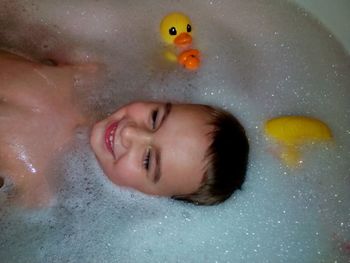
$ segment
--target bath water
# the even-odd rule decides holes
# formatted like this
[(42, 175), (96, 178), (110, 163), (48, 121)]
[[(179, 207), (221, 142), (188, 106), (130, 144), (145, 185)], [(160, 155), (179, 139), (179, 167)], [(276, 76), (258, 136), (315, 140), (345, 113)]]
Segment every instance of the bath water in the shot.
[[(106, 75), (103, 80), (79, 84), (93, 86), (90, 94), (81, 98), (87, 110), (103, 115), (113, 112), (118, 106), (131, 101), (143, 99), (204, 103), (220, 106), (232, 112), (246, 128), (251, 146), (250, 163), (244, 187), (225, 203), (211, 207), (198, 207), (163, 198), (147, 196), (128, 189), (113, 186), (103, 174), (89, 146), (87, 130), (82, 130), (65, 156), (57, 161), (57, 167), (51, 172), (59, 174), (60, 186), (57, 196), (57, 204), (50, 208), (32, 211), (0, 205), (0, 262), (266, 262), (330, 262), (337, 263), (350, 261), (350, 122), (350, 56), (331, 34), (308, 13), (286, 1), (270, 0), (196, 1), (174, 0), (160, 1), (91, 1), (12, 1), (2, 0), (0, 4), (0, 46), (13, 49), (40, 58), (56, 56), (73, 63), (97, 61), (106, 65)], [(264, 137), (263, 123), (270, 118), (286, 114), (298, 114), (316, 117), (327, 123), (333, 131), (334, 143), (312, 145), (303, 151), (303, 165), (297, 169), (290, 169), (271, 153), (275, 144)], [(182, 11), (191, 17), (194, 30), (194, 46), (202, 52), (202, 65), (197, 72), (189, 72), (164, 60), (162, 56), (163, 46), (158, 31), (161, 18), (171, 11)]]

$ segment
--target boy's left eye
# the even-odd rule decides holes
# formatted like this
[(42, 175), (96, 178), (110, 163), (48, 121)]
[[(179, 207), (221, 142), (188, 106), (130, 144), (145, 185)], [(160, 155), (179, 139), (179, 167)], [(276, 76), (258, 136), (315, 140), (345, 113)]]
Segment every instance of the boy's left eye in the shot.
[(156, 110), (152, 111), (151, 122), (152, 120), (152, 129), (156, 129), (157, 122), (158, 112), (159, 112), (157, 108)]

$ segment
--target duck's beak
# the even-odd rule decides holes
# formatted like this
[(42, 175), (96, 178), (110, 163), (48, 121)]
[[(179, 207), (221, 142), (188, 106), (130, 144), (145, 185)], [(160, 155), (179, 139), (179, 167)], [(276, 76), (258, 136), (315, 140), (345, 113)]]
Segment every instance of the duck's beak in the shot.
[(177, 46), (182, 47), (188, 45), (192, 43), (192, 39), (191, 35), (190, 35), (187, 33), (184, 32), (182, 33), (174, 39), (174, 44)]

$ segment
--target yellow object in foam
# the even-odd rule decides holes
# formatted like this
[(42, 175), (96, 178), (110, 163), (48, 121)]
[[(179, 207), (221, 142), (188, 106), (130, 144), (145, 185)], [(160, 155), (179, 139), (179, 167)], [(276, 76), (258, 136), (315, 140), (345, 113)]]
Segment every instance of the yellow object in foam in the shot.
[(160, 24), (160, 33), (162, 38), (164, 42), (168, 44), (168, 49), (164, 53), (165, 58), (172, 62), (176, 62), (185, 68), (189, 70), (197, 70), (200, 65), (200, 52), (196, 49), (192, 49), (192, 31), (193, 31), (190, 18), (186, 15), (182, 13), (178, 12), (173, 12), (164, 17)]
[(282, 116), (270, 120), (266, 122), (265, 127), (265, 132), (267, 136), (276, 140), (282, 144), (283, 148), (281, 155), (282, 160), (289, 166), (295, 166), (301, 161), (300, 154), (300, 146), (306, 143), (322, 141), (327, 141), (332, 139), (332, 133), (329, 127), (323, 122), (317, 119), (309, 117), (301, 116)]
[(275, 139), (279, 141), (288, 145), (294, 145), (310, 141), (324, 140), (328, 140), (332, 138), (332, 133), (328, 126), (323, 122), (317, 119), (309, 117), (299, 116), (285, 116), (272, 119), (267, 122), (265, 126), (265, 130), (266, 134)]
[(177, 38), (184, 33), (187, 35), (191, 35), (192, 33), (191, 26), (191, 22), (190, 18), (186, 15), (182, 13), (178, 12), (168, 14), (166, 17), (165, 16), (161, 22), (160, 27), (160, 31), (162, 38), (165, 42), (169, 44), (173, 44), (175, 43), (175, 39)]

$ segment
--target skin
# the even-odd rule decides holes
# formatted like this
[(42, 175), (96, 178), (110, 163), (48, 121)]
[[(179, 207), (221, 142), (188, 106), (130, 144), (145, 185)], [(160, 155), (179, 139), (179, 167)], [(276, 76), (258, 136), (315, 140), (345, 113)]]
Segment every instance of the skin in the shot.
[[(147, 194), (163, 196), (169, 196), (193, 193), (199, 188), (203, 179), (204, 170), (206, 165), (205, 154), (211, 141), (209, 135), (213, 128), (209, 124), (209, 116), (199, 105), (176, 104), (170, 105), (165, 103), (147, 102), (139, 102), (127, 105), (121, 108), (107, 118), (97, 123), (93, 128), (90, 141), (95, 154), (108, 178), (115, 184), (132, 188)], [(113, 127), (116, 127), (112, 135)]]
[[(23, 207), (42, 207), (50, 205), (54, 199), (55, 181), (50, 172), (50, 167), (58, 155), (62, 153), (65, 145), (70, 142), (77, 127), (88, 124), (91, 120), (87, 120), (77, 107), (77, 103), (74, 99), (74, 81), (77, 76), (89, 76), (97, 71), (93, 64), (72, 66), (67, 65), (51, 66), (27, 60), (21, 57), (0, 51), (0, 138), (0, 175), (4, 185), (12, 185), (8, 200)], [(115, 184), (132, 188), (148, 194), (170, 196), (192, 193), (200, 187), (205, 167), (205, 153), (211, 141), (208, 135), (212, 129), (208, 115), (201, 106), (180, 104), (171, 105), (163, 103), (139, 102), (124, 106), (108, 117), (94, 125), (91, 135), (91, 145), (107, 177)], [(106, 129), (118, 123), (109, 149), (106, 143)]]
[(81, 72), (81, 68), (72, 66), (50, 66), (30, 61), (14, 55), (0, 51), (0, 146), (0, 173), (5, 183), (8, 182), (12, 187), (9, 197), (10, 201), (25, 207), (37, 207), (48, 205), (52, 199), (54, 183), (48, 172), (49, 165), (73, 136), (75, 128), (84, 123), (85, 119), (78, 111), (73, 100), (72, 91), (74, 83), (74, 76)]

